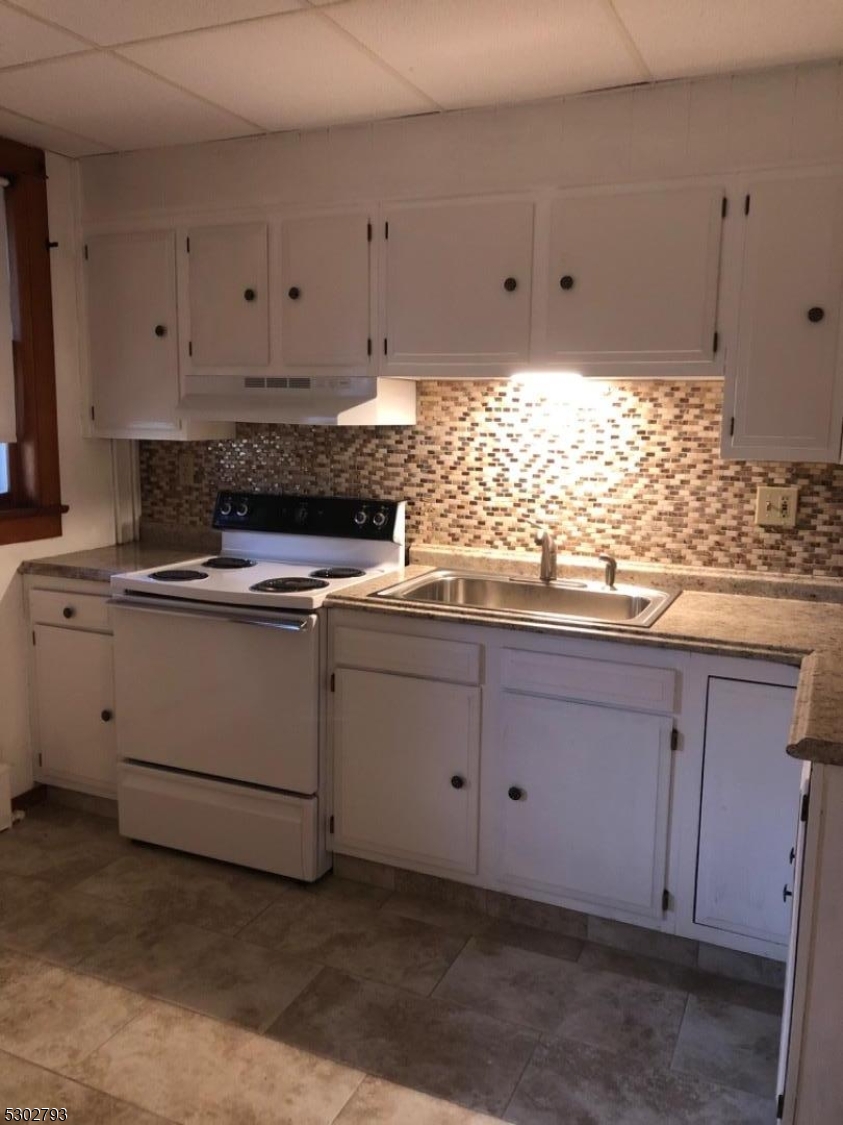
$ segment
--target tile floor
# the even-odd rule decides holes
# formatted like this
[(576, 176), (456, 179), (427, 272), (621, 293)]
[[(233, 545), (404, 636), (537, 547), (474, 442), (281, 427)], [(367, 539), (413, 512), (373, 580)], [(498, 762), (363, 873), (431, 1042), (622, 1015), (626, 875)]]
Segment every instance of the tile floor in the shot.
[(469, 897), (453, 903), (329, 876), (314, 887), (121, 840), (113, 821), (48, 803), (29, 810), (26, 820), (0, 836), (0, 1106), (67, 1106), (71, 1123), (133, 1125), (161, 1123), (283, 1122), (298, 1125), (471, 1125), (500, 1120), (522, 1125), (772, 1125), (780, 993), (763, 985), (729, 981), (692, 967), (590, 942), (573, 933), (561, 933), (473, 910)]

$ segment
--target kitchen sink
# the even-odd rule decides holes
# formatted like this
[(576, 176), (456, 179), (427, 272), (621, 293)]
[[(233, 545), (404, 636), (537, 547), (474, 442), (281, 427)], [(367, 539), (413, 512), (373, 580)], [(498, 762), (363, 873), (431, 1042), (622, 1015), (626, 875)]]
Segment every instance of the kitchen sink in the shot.
[(553, 582), (439, 570), (377, 592), (373, 597), (404, 602), (465, 607), (482, 613), (511, 615), (520, 617), (604, 625), (646, 627), (653, 624), (678, 594), (640, 587), (624, 585), (609, 587), (597, 582), (558, 580)]

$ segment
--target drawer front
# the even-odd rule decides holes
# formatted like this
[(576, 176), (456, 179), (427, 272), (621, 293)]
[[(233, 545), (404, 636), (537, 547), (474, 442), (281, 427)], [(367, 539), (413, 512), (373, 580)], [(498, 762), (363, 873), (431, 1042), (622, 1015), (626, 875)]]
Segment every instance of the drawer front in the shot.
[(481, 658), (479, 645), (433, 638), (410, 636), (341, 626), (334, 631), (334, 664), (477, 685), (480, 681)]
[(503, 652), (502, 685), (507, 690), (632, 708), (652, 712), (670, 714), (676, 709), (676, 671), (670, 669), (507, 649)]
[(30, 612), (32, 623), (61, 625), (73, 628), (112, 631), (108, 604), (108, 597), (53, 590), (32, 589), (29, 596)]

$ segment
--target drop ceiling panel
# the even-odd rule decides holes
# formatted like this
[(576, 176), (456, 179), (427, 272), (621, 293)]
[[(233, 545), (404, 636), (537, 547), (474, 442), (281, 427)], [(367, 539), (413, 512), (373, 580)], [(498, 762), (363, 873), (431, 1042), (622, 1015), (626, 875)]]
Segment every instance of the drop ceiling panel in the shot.
[(86, 49), (87, 45), (76, 37), (66, 32), (43, 23), (11, 8), (0, 6), (0, 68), (68, 54)]
[(295, 10), (307, 6), (307, 0), (16, 0), (17, 4), (36, 15), (69, 29), (103, 46), (219, 25), (230, 21), (241, 20)]
[(119, 53), (269, 130), (310, 127), (374, 119), (430, 110), (431, 103), (371, 57), (317, 11), (292, 14), (131, 46)]
[(613, 0), (615, 9), (654, 75), (658, 79), (775, 65), (788, 62), (833, 57), (843, 53), (843, 10), (839, 0), (681, 0)]
[(80, 133), (102, 143), (109, 149), (123, 149), (225, 138), (245, 134), (250, 128), (240, 120), (166, 84), (130, 65), (107, 54), (94, 53), (69, 57), (14, 70), (0, 71), (0, 106), (58, 128)]
[(45, 125), (0, 108), (0, 135), (30, 145), (74, 158), (108, 151), (107, 147), (91, 140), (52, 126)]
[(329, 19), (336, 22), (440, 104), (448, 108), (517, 101), (639, 81), (648, 77), (604, 0), (479, 0), (349, 0), (345, 3), (319, 9)]

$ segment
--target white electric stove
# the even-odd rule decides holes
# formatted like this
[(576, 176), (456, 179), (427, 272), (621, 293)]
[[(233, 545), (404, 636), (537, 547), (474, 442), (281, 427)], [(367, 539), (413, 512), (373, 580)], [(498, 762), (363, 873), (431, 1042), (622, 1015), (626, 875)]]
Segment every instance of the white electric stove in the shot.
[(325, 736), (322, 701), (327, 687), (324, 621), (319, 607), (330, 593), (402, 568), (404, 556), (404, 502), (328, 497), (300, 497), (224, 492), (217, 497), (213, 525), (222, 531), (221, 553), (190, 558), (172, 566), (118, 575), (112, 578), (120, 831), (123, 835), (307, 880), (318, 878), (328, 868)]

